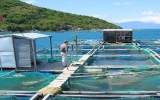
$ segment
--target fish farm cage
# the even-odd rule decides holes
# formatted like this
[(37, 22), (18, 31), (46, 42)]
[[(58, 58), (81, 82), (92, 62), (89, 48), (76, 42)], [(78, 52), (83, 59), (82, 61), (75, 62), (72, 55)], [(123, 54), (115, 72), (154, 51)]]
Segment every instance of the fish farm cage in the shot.
[[(79, 44), (78, 47), (73, 47), (74, 49), (69, 49), (69, 55), (70, 62), (80, 60), (85, 55), (89, 55), (89, 57), (84, 63), (84, 64), (79, 66), (74, 73), (71, 74), (61, 87), (62, 91), (53, 95), (49, 94), (44, 97), (40, 95), (36, 98), (40, 100), (42, 99), (47, 100), (100, 100), (98, 99), (107, 100), (158, 100), (160, 96), (159, 97), (160, 89), (159, 83), (160, 75), (160, 59), (159, 55), (156, 51), (158, 48), (157, 42), (152, 45), (157, 45), (157, 49), (147, 48), (143, 48), (140, 41), (135, 41), (138, 43), (120, 43), (122, 44), (112, 43), (108, 44), (108, 43), (102, 45), (98, 44), (89, 43), (84, 45)], [(0, 93), (7, 94), (9, 95), (2, 95), (0, 98), (14, 98), (19, 99), (24, 98), (33, 100), (37, 93), (37, 90), (45, 86), (50, 83), (42, 83), (41, 87), (35, 87), (36, 81), (42, 81), (38, 79), (42, 79), (51, 80), (49, 78), (54, 80), (64, 73), (53, 75), (55, 74), (43, 73), (33, 73), (37, 74), (34, 80), (26, 81), (26, 83), (22, 81), (22, 84), (27, 85), (35, 84), (31, 88), (27, 86), (19, 87), (22, 93), (20, 93), (15, 89), (8, 91), (3, 88), (0, 90), (4, 90)], [(21, 73), (13, 75), (15, 72), (11, 72), (10, 74), (6, 73), (3, 75), (6, 75), (6, 78), (11, 77), (21, 78), (26, 76), (24, 75), (29, 73)], [(47, 56), (51, 51), (50, 49), (45, 49), (37, 52), (38, 57)], [(60, 60), (59, 50), (55, 48), (52, 51), (56, 61)], [(80, 57), (76, 60), (73, 60), (71, 55)], [(149, 44), (145, 43), (146, 47)], [(78, 48), (78, 53), (75, 49)], [(77, 68), (77, 65), (72, 65)], [(33, 77), (32, 74), (28, 76)], [(43, 78), (40, 77), (42, 74)], [(85, 52), (82, 50), (86, 50)], [(45, 74), (47, 77), (45, 78)], [(19, 80), (21, 79), (17, 79), (17, 81)], [(144, 42), (143, 45), (144, 47)]]
[[(59, 73), (43, 72), (20, 72), (4, 70), (0, 72), (0, 99), (19, 100), (102, 100), (158, 100), (160, 97), (160, 50), (159, 46), (160, 44), (160, 40), (132, 40), (132, 34), (130, 32), (130, 38), (124, 38), (127, 39), (124, 43), (117, 41), (114, 43), (105, 42), (100, 40), (78, 40), (73, 42), (69, 45), (68, 56), (68, 62), (70, 62), (70, 66), (64, 68), (63, 72)], [(36, 52), (37, 59), (46, 62), (54, 63), (57, 62), (61, 62), (61, 57), (59, 49), (57, 44), (57, 48), (52, 49), (44, 48)], [(53, 54), (53, 62), (49, 62), (50, 56), (51, 58), (50, 54)], [(133, 41), (130, 43), (128, 39)]]

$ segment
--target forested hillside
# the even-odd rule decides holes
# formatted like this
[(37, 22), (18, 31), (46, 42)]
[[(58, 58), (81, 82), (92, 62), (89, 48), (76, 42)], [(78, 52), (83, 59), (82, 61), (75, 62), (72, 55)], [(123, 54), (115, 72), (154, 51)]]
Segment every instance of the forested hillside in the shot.
[(68, 13), (49, 9), (35, 6), (22, 2), (18, 0), (0, 0), (0, 17), (4, 19), (2, 20), (1, 18), (0, 25), (0, 30), (10, 31), (14, 32), (15, 31), (28, 31), (32, 30), (47, 31), (51, 31), (70, 30), (82, 29), (84, 30), (95, 29), (114, 28), (122, 28), (118, 26), (108, 22), (107, 21), (92, 17), (79, 15), (73, 14)]

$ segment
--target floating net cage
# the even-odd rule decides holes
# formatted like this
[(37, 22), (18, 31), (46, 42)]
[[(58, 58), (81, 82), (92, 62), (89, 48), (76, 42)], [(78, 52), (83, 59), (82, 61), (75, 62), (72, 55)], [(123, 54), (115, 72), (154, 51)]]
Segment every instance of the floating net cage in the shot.
[[(108, 44), (103, 46), (105, 47), (99, 50), (85, 62), (83, 66), (77, 69), (76, 72), (71, 75), (67, 82), (63, 84), (62, 88), (62, 94), (58, 94), (53, 97), (49, 98), (49, 100), (98, 100), (102, 99), (107, 100), (157, 100), (156, 95), (157, 97), (157, 92), (151, 93), (152, 96), (142, 96), (139, 92), (140, 97), (131, 98), (128, 96), (135, 95), (131, 92), (138, 91), (160, 91), (160, 81), (156, 81), (160, 79), (160, 69), (159, 60), (152, 56), (152, 52), (147, 49), (141, 49), (137, 48), (137, 46), (129, 44), (125, 45), (121, 44), (119, 47), (117, 44), (112, 45)], [(0, 74), (0, 82), (6, 80), (13, 81), (12, 84), (17, 84), (16, 81), (25, 80), (19, 83), (24, 85), (23, 88), (28, 91), (32, 90), (37, 90), (45, 86), (60, 74), (56, 75), (44, 73), (33, 73), (33, 79), (28, 80), (21, 78), (27, 76), (27, 78), (32, 77), (29, 73), (23, 73), (25, 74), (20, 73), (15, 76), (14, 72), (9, 74)], [(96, 43), (100, 42), (95, 41), (92, 43), (81, 41), (84, 45), (82, 46), (78, 46), (78, 50), (76, 51), (69, 50), (68, 62), (70, 62), (79, 60), (83, 54), (87, 54), (90, 50), (99, 47)], [(74, 93), (72, 91), (84, 91), (89, 92), (87, 91), (96, 92), (115, 92), (120, 91), (120, 93), (123, 91), (126, 93), (123, 93), (129, 97), (116, 97), (120, 94), (113, 94), (115, 97), (110, 97), (105, 98), (104, 95), (92, 94), (88, 95), (91, 97), (82, 96), (86, 94)], [(39, 59), (43, 61), (47, 61), (50, 57), (50, 50), (45, 49), (37, 53)], [(61, 62), (61, 58), (59, 50), (53, 50), (52, 52), (54, 56), (53, 60), (56, 62)], [(9, 80), (10, 77), (15, 77), (15, 80)], [(25, 84), (30, 86), (29, 88), (25, 88)], [(6, 79), (1, 78), (1, 77), (5, 75)], [(0, 99), (6, 97), (4, 96), (0, 96)], [(73, 52), (74, 56), (70, 56)], [(14, 86), (18, 89), (20, 87)], [(68, 91), (68, 93), (63, 92), (64, 91)], [(5, 87), (1, 82), (0, 84)], [(11, 99), (16, 97), (12, 96)], [(36, 87), (37, 84), (40, 87)], [(96, 96), (102, 96), (97, 98)], [(5, 89), (2, 87), (3, 91)], [(75, 46), (74, 49), (77, 49)], [(65, 96), (70, 95), (72, 96)]]
[(136, 65), (134, 66), (143, 65), (156, 65), (160, 64), (159, 60), (158, 60), (151, 56), (138, 56), (126, 55), (126, 56), (124, 55), (122, 56), (93, 56), (91, 57), (86, 61), (84, 65), (87, 66), (93, 66), (108, 65)]
[(19, 91), (36, 91), (42, 88), (47, 85), (56, 78), (59, 74), (46, 73), (44, 72), (45, 73), (37, 72), (22, 72), (18, 73), (18, 72), (13, 71), (7, 74), (3, 74), (5, 75), (0, 76), (0, 90), (4, 90)]
[(104, 49), (136, 49), (138, 48), (134, 45), (119, 45), (115, 44), (117, 45), (109, 45), (104, 47)]
[[(79, 50), (75, 51), (74, 49), (73, 53), (70, 49), (68, 52), (68, 56), (67, 61), (70, 62), (79, 60), (82, 56), (83, 53), (87, 54), (86, 53), (90, 50), (83, 50), (85, 51)], [(48, 62), (48, 58), (49, 60), (51, 57), (51, 50), (47, 49), (42, 49), (44, 50), (39, 50), (37, 53), (37, 59), (40, 60), (44, 62)], [(52, 50), (53, 56), (53, 61), (56, 62), (61, 62), (62, 60), (62, 56), (61, 58), (60, 51), (56, 49), (54, 50)]]
[[(87, 49), (82, 50), (83, 48), (79, 48), (80, 49), (74, 50), (73, 51), (70, 49), (68, 50), (68, 53), (69, 55), (74, 54), (75, 55), (77, 54), (78, 55), (86, 54), (87, 52), (88, 51), (93, 48), (90, 48), (90, 46), (88, 47), (88, 50)], [(44, 54), (44, 55), (47, 55), (50, 56), (51, 53), (51, 50), (50, 49), (45, 49), (37, 52), (38, 55), (43, 55)], [(53, 49), (52, 52), (53, 55), (57, 55), (60, 54), (60, 51), (58, 49)], [(84, 51), (86, 51), (85, 53)], [(90, 48), (90, 49), (89, 49)]]
[(120, 73), (109, 72), (111, 73), (103, 74), (105, 75), (100, 74), (96, 75), (97, 74), (87, 75), (83, 75), (83, 77), (74, 76), (69, 79), (69, 91), (104, 91), (129, 91), (127, 92), (136, 91), (160, 91), (160, 85), (159, 87), (160, 82), (158, 82), (156, 81), (160, 79), (160, 72), (149, 72), (133, 73), (118, 72)]
[[(70, 62), (79, 60), (82, 56), (80, 55), (76, 55), (72, 56), (68, 55), (67, 62)], [(43, 56), (38, 56), (37, 59), (40, 60), (44, 62), (48, 62), (48, 59), (50, 59), (50, 57), (43, 55), (45, 56), (41, 55)], [(59, 56), (53, 56), (53, 62), (62, 62), (62, 58), (59, 54)]]
[[(160, 82), (158, 81), (156, 81), (160, 79), (160, 73), (159, 71), (155, 71), (135, 72), (130, 72), (122, 70), (109, 70), (111, 71), (104, 72), (98, 73), (100, 72), (77, 73), (73, 74), (65, 85), (63, 85), (67, 87), (63, 87), (63, 89), (62, 94), (59, 94), (54, 97), (53, 97), (48, 100), (102, 100), (100, 99), (107, 100), (159, 100), (156, 92), (149, 92), (152, 91), (160, 91), (160, 87), (159, 86)], [(142, 97), (137, 98), (137, 94)], [(149, 91), (147, 92), (140, 92), (142, 91)], [(122, 95), (129, 96), (127, 97), (123, 97), (124, 96)], [(67, 91), (67, 93), (65, 92), (63, 92), (63, 91)], [(117, 97), (119, 96), (123, 96), (121, 97)], [(135, 97), (133, 96), (134, 94), (135, 96)], [(132, 96), (132, 97), (128, 97), (130, 96)]]
[(29, 97), (23, 97), (11, 96), (3, 96), (5, 95), (1, 96), (0, 94), (0, 100), (29, 100), (31, 98)]
[(159, 51), (160, 47), (160, 40), (158, 39), (154, 39), (152, 40), (136, 40), (139, 45), (139, 47), (144, 48), (150, 48), (150, 49)]
[[(104, 68), (98, 69), (91, 68), (91, 70), (87, 68), (79, 68), (69, 79), (62, 87), (63, 91), (67, 91), (67, 94), (66, 92), (62, 92), (62, 94), (59, 94), (54, 97), (49, 99), (50, 100), (98, 100), (102, 99), (107, 100), (158, 100), (157, 92), (160, 91), (160, 85), (159, 87), (160, 82), (157, 80), (160, 80), (160, 72), (158, 71), (140, 71), (135, 72), (130, 70), (122, 69), (116, 70), (118, 69), (108, 69), (104, 70)], [(136, 98), (137, 94), (142, 97)], [(142, 96), (144, 95), (148, 95), (149, 96), (144, 97)], [(142, 93), (144, 92), (143, 91), (149, 91), (147, 92)], [(129, 97), (123, 97), (124, 96), (123, 95), (127, 96)], [(149, 92), (151, 91), (156, 91), (154, 92)], [(131, 99), (129, 96), (132, 96)], [(122, 97), (118, 97), (118, 96), (122, 96)]]
[(144, 50), (140, 50), (128, 49), (120, 49), (122, 50), (118, 49), (120, 50), (116, 49), (115, 50), (111, 49), (113, 50), (109, 49), (105, 49), (101, 50), (102, 49), (98, 50), (96, 54), (94, 55), (145, 55), (146, 54)]
[[(160, 80), (160, 65), (159, 59), (154, 56), (151, 56), (154, 54), (148, 49), (140, 49), (135, 46), (129, 46), (131, 45), (125, 46), (115, 46), (108, 45), (110, 46), (105, 46), (103, 50), (99, 50), (91, 57), (85, 62), (84, 66), (77, 69), (76, 71), (63, 86), (63, 91), (68, 91), (67, 94), (65, 92), (61, 94), (57, 95), (53, 98), (50, 98), (50, 100), (59, 100), (57, 99), (66, 100), (97, 100), (101, 99), (108, 100), (158, 100), (159, 98), (156, 92), (160, 92), (160, 85), (159, 87), (160, 82), (157, 80)], [(102, 92), (109, 92), (113, 93), (114, 97), (109, 98), (109, 95), (106, 99), (104, 95), (96, 94)], [(125, 95), (129, 96), (127, 97), (119, 97), (115, 98), (120, 94), (114, 94), (114, 92), (116, 92), (119, 91), (120, 93), (125, 92)], [(149, 94), (141, 94), (142, 91), (156, 91), (153, 93), (149, 95), (151, 96), (146, 96)], [(136, 95), (132, 92), (139, 92), (140, 97), (136, 97)], [(95, 92), (95, 94), (85, 95), (87, 94), (84, 94), (89, 92)], [(87, 91), (82, 94), (80, 93), (84, 91)], [(77, 90), (77, 93), (72, 92)], [(99, 96), (98, 98), (95, 96)], [(144, 96), (141, 95), (146, 95)]]

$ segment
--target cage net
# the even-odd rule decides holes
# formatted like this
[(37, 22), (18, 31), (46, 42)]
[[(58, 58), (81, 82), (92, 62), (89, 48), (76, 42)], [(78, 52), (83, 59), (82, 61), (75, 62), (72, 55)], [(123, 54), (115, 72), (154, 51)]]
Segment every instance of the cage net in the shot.
[(35, 91), (40, 89), (47, 85), (59, 75), (59, 74), (46, 73), (32, 72), (22, 72), (20, 73), (13, 72), (6, 74), (2, 76), (0, 76), (0, 90), (10, 90), (19, 91), (17, 90), (22, 91)]
[(133, 45), (121, 45), (117, 44), (119, 45), (115, 44), (116, 45), (113, 44), (111, 45), (106, 46), (103, 48), (108, 49), (136, 49), (138, 48)]
[(92, 69), (83, 68), (79, 68), (76, 72), (76, 74), (73, 74), (71, 78), (69, 80), (69, 90), (72, 91), (160, 91), (160, 85), (159, 87), (160, 82), (156, 80), (160, 80), (160, 71), (154, 70), (149, 70), (149, 71), (143, 68), (139, 68), (139, 69), (135, 71), (128, 69), (126, 69), (130, 67), (128, 67), (122, 70), (111, 70), (103, 68), (101, 69), (96, 69), (92, 68)]
[(151, 58), (153, 57), (145, 56), (103, 56), (105, 57), (101, 56), (95, 56), (91, 57), (88, 59), (87, 60), (84, 64), (86, 66), (103, 66), (101, 65), (106, 66), (108, 65), (109, 67), (110, 65), (115, 66), (115, 65), (120, 66), (139, 66), (146, 65), (144, 66), (151, 65), (158, 65), (160, 62), (158, 60)]
[[(51, 53), (51, 51), (47, 49), (43, 49), (45, 50), (42, 50), (38, 52), (37, 53), (37, 59), (43, 61), (44, 62), (48, 62), (48, 61), (51, 57), (50, 51)], [(79, 60), (82, 56), (78, 55), (75, 54), (77, 53), (78, 54), (82, 54), (82, 51), (81, 50), (77, 50), (77, 52), (74, 51), (74, 56), (70, 50), (68, 56), (67, 61), (70, 62)], [(62, 58), (60, 54), (59, 50), (54, 50), (52, 51), (53, 53), (53, 61), (56, 62), (61, 62), (62, 60)]]
[[(120, 74), (107, 76), (106, 77), (102, 76), (93, 76), (96, 74), (92, 74), (92, 76), (91, 77), (75, 78), (71, 78), (68, 80), (69, 86), (68, 91), (93, 91), (98, 92), (116, 91), (126, 91), (126, 94), (131, 92), (134, 91), (160, 91), (160, 87), (159, 86), (160, 82), (156, 81), (160, 79), (160, 72), (156, 71), (152, 71), (147, 72), (142, 72), (129, 74), (123, 72), (117, 72)], [(91, 97), (87, 98), (85, 97), (81, 98), (77, 96), (77, 98), (73, 97), (56, 96), (56, 97), (48, 99), (51, 100), (101, 100), (99, 99), (108, 100), (160, 100), (157, 98), (152, 97), (136, 98), (116, 98), (116, 97), (111, 99), (109, 98), (93, 98)], [(70, 92), (69, 95), (74, 95), (74, 93)], [(79, 95), (80, 94), (75, 94), (77, 95)], [(127, 74), (125, 76), (125, 73)], [(113, 73), (115, 73), (114, 71)]]
[[(129, 93), (133, 91), (160, 91), (160, 87), (159, 86), (160, 82), (156, 81), (160, 79), (160, 72), (158, 71), (145, 71), (133, 72), (125, 70), (114, 70), (110, 69), (104, 70), (103, 68), (101, 69), (89, 69), (81, 67), (81, 68), (78, 69), (75, 74), (72, 75), (73, 77), (69, 79), (65, 86), (67, 86), (67, 88), (63, 88), (63, 91), (96, 91), (94, 92), (100, 91), (98, 92), (105, 91), (126, 91), (126, 93)], [(107, 98), (84, 98), (86, 97), (81, 98), (77, 96), (78, 97), (71, 97), (57, 96), (49, 99), (50, 100), (97, 100), (101, 99), (106, 100), (158, 100), (158, 98), (149, 97), (147, 98), (111, 98), (113, 99)], [(72, 95), (72, 93), (69, 94)], [(79, 77), (76, 77), (77, 76)]]
[[(142, 65), (137, 67), (129, 66), (124, 66), (124, 69), (119, 71), (105, 68), (94, 69), (80, 68), (75, 72), (80, 74), (73, 74), (71, 78), (64, 85), (63, 90), (74, 91), (125, 91), (129, 93), (131, 91), (160, 91), (160, 85), (159, 87), (160, 82), (156, 80), (160, 80), (160, 66), (152, 66)], [(8, 74), (4, 74), (0, 77), (0, 89), (3, 90), (37, 90), (45, 86), (57, 77), (60, 74), (41, 73), (35, 72), (17, 73), (13, 72)], [(102, 60), (103, 59), (111, 60), (117, 59), (129, 61), (129, 60), (140, 61), (145, 61), (149, 59), (151, 59), (152, 63), (157, 64), (159, 64), (159, 62), (153, 58), (149, 56), (107, 56), (99, 58)], [(123, 54), (129, 52), (128, 49), (138, 49), (134, 46), (127, 45), (129, 46), (108, 46), (104, 48), (107, 49), (125, 49), (127, 48), (128, 50), (119, 50), (115, 52), (121, 53)], [(81, 98), (65, 97), (58, 96), (48, 99), (51, 100), (98, 100), (100, 99), (92, 98)], [(114, 100), (159, 100), (155, 98), (117, 98), (119, 99), (114, 98)], [(50, 58), (50, 57), (46, 55), (50, 53), (50, 51), (42, 51), (44, 52), (40, 52), (41, 56), (39, 56), (39, 59), (46, 61)], [(0, 96), (0, 100), (1, 98), (3, 99), (8, 98), (5, 100), (13, 100), (20, 99), (14, 96)], [(68, 61), (71, 62), (75, 60), (77, 60), (81, 58), (81, 56), (68, 56)], [(92, 58), (88, 59), (85, 65), (90, 65), (94, 63), (95, 63), (94, 59), (97, 59), (97, 57), (90, 57)], [(52, 59), (55, 61), (61, 61), (61, 56), (56, 56)], [(143, 53), (150, 54), (148, 50)], [(76, 76), (81, 76), (81, 78), (80, 78)], [(1, 77), (4, 76), (5, 75), (5, 77)], [(80, 52), (82, 51), (77, 51)], [(106, 99), (109, 100), (111, 99)]]
[(0, 100), (29, 100), (31, 98), (29, 97), (23, 97), (11, 96), (0, 96)]

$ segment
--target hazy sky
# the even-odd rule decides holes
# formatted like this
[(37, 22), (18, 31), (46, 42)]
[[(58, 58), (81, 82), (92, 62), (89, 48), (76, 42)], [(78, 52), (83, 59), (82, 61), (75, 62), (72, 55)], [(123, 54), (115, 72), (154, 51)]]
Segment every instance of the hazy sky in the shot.
[(116, 23), (119, 22), (137, 21), (146, 22), (156, 23), (160, 24), (160, 0), (20, 0), (27, 3), (41, 7), (43, 7), (55, 10), (71, 13), (80, 15), (84, 15), (98, 17), (98, 18), (103, 19), (107, 21)]

